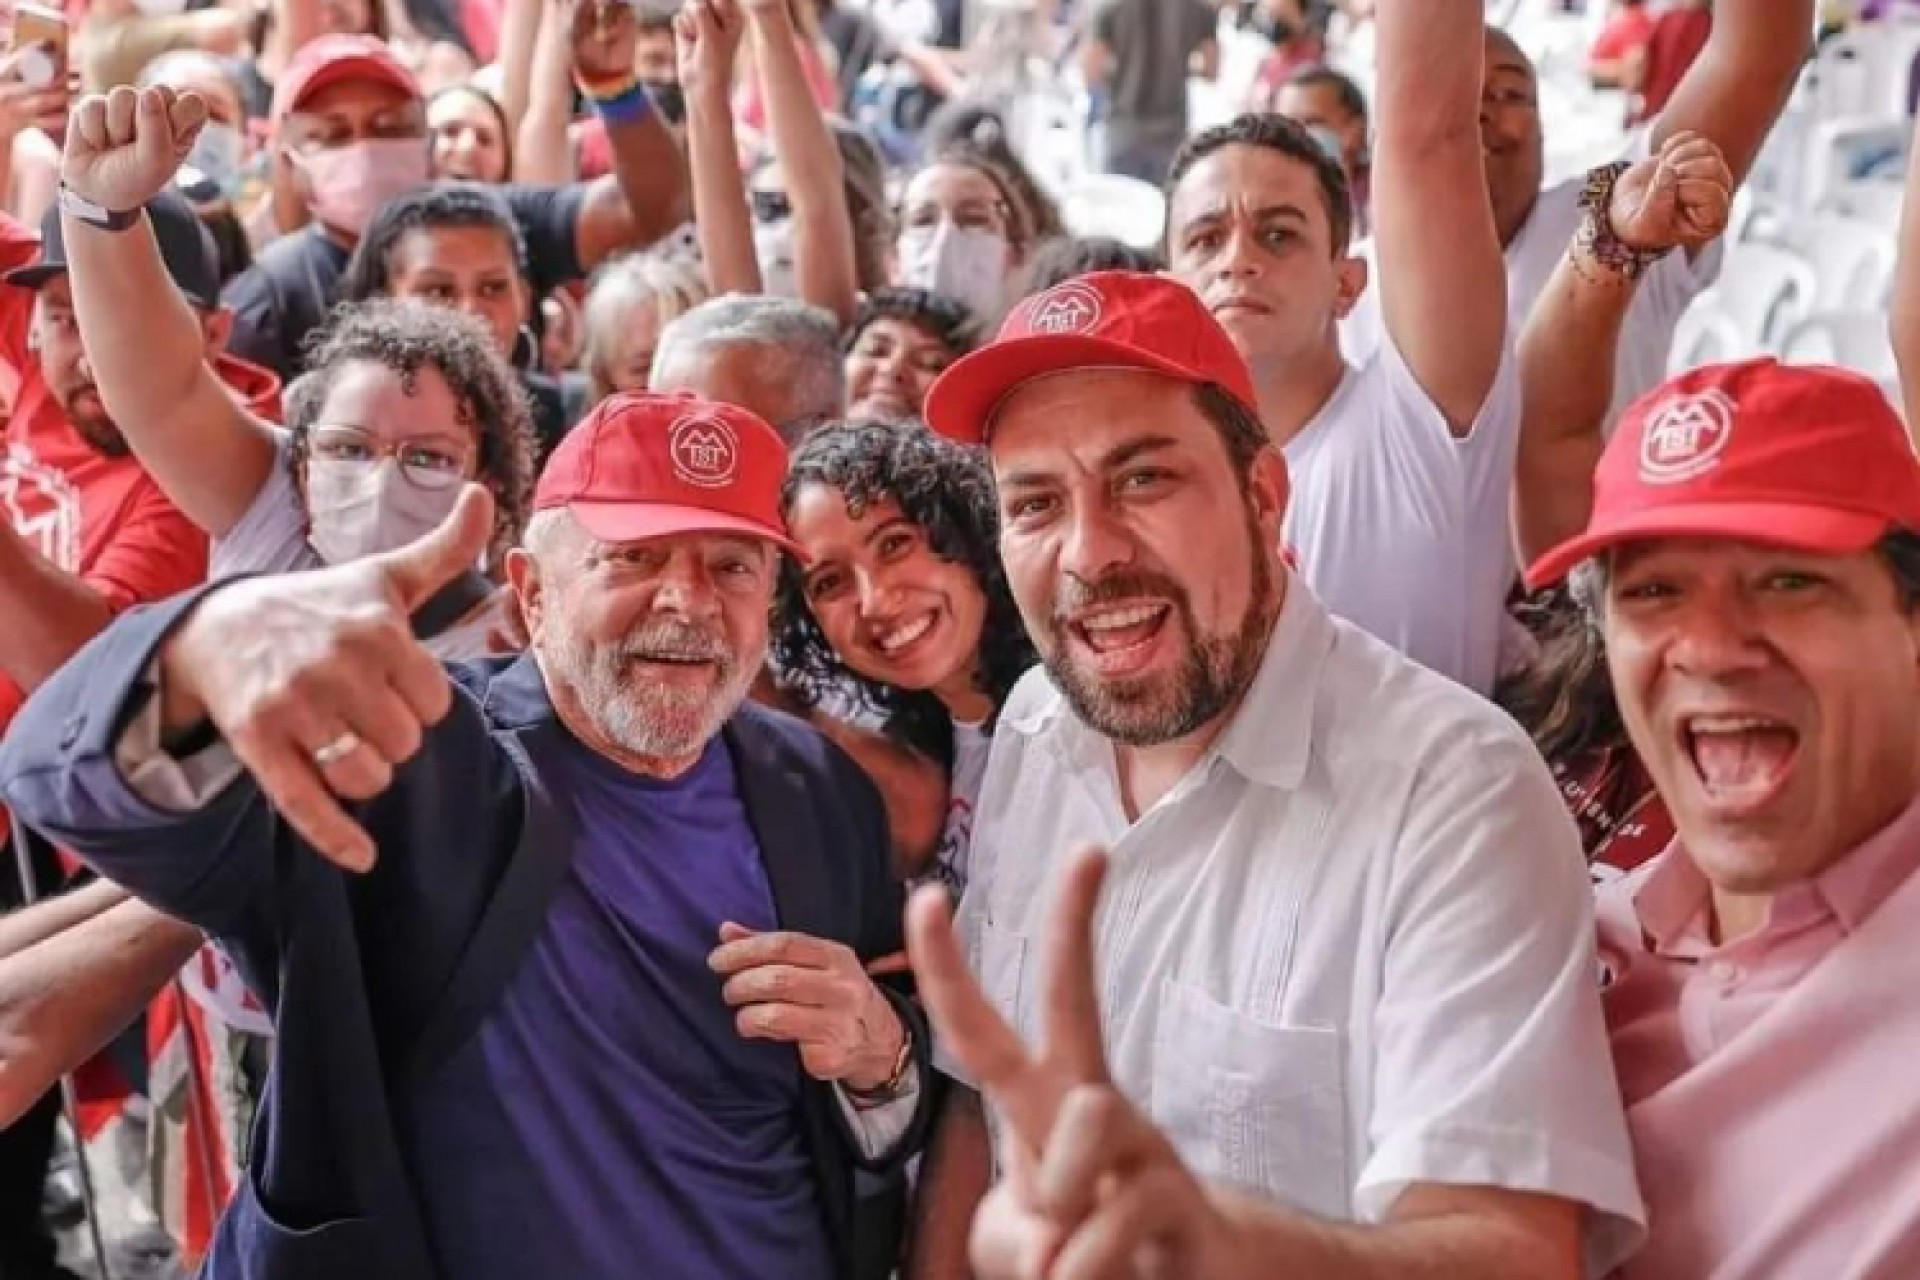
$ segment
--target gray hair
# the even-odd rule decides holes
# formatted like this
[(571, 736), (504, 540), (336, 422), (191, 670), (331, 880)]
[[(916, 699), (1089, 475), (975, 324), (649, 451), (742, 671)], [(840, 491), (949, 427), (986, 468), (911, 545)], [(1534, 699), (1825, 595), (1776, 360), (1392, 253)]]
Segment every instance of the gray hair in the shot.
[[(776, 350), (791, 366), (794, 405), (799, 418), (824, 421), (838, 416), (844, 408), (846, 387), (838, 324), (829, 312), (798, 300), (764, 295), (729, 294), (703, 302), (671, 322), (662, 332), (651, 375), (653, 383), (665, 383), (672, 367), (703, 357), (718, 348), (744, 346)], [(774, 423), (777, 429), (791, 424)]]
[(1590, 625), (1599, 628), (1604, 620), (1606, 599), (1610, 581), (1610, 559), (1603, 553), (1582, 561), (1570, 571), (1566, 584), (1569, 597), (1578, 607)]
[(656, 250), (619, 256), (596, 272), (582, 311), (585, 340), (583, 364), (592, 381), (596, 400), (611, 394), (614, 378), (612, 365), (617, 344), (617, 331), (624, 326), (627, 313), (635, 304), (650, 300), (656, 305), (663, 327), (704, 302), (710, 295), (698, 263), (683, 254)]

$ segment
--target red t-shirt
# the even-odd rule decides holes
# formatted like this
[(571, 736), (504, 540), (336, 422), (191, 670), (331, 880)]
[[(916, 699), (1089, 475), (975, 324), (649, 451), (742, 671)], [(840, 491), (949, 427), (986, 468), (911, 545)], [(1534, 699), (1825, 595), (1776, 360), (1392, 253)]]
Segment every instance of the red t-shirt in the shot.
[(1663, 110), (1686, 74), (1706, 45), (1712, 29), (1711, 10), (1689, 8), (1662, 13), (1655, 21), (1647, 40), (1645, 68), (1633, 123), (1651, 120)]
[(1565, 802), (1580, 831), (1583, 848), (1597, 883), (1633, 870), (1666, 848), (1675, 837), (1675, 825), (1651, 778), (1631, 745), (1590, 752), (1574, 759), (1553, 764), (1553, 772)]
[[(204, 533), (179, 511), (133, 457), (110, 458), (98, 452), (75, 431), (44, 381), (27, 341), (34, 301), (33, 291), (0, 283), (0, 363), (9, 367), (15, 392), (0, 459), (0, 514), (34, 549), (59, 568), (77, 575), (117, 612), (139, 603), (161, 599), (197, 585), (206, 576), (208, 541)], [(34, 261), (38, 254), (38, 238), (17, 221), (0, 214), (0, 271)], [(11, 720), (22, 700), (20, 689), (0, 676), (0, 730)]]
[(1632, 8), (1620, 10), (1611, 17), (1591, 48), (1590, 58), (1595, 61), (1615, 61), (1647, 45), (1655, 20), (1645, 5)]

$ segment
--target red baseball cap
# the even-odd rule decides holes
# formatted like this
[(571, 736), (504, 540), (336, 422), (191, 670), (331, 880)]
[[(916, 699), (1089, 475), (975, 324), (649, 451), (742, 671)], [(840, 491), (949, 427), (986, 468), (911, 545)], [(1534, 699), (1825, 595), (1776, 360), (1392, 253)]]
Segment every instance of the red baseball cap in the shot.
[(1158, 275), (1118, 271), (1095, 273), (1072, 279), (1022, 301), (1008, 316), (994, 342), (954, 363), (932, 386), (925, 401), (925, 420), (939, 434), (968, 445), (985, 442), (991, 418), (1005, 399), (1025, 383), (1053, 374), (1080, 369), (1129, 368), (1159, 373), (1188, 383), (1217, 385), (1253, 412), (1258, 404), (1248, 366), (1231, 339), (1198, 296), (1178, 281)]
[(302, 45), (277, 81), (270, 115), (276, 123), (299, 108), (304, 101), (327, 86), (347, 80), (358, 79), (387, 84), (417, 99), (424, 96), (415, 75), (396, 57), (387, 43), (369, 35), (329, 34)]
[(1545, 554), (1527, 571), (1527, 584), (1534, 591), (1557, 582), (1586, 559), (1627, 542), (1668, 537), (1727, 538), (1838, 556), (1865, 551), (1894, 527), (1920, 531), (1920, 464), (1903, 423), (1875, 382), (1836, 368), (1781, 365), (1770, 358), (1692, 370), (1643, 397), (1627, 409), (1596, 470), (1593, 508), (1587, 530)]
[(687, 394), (617, 393), (598, 404), (557, 446), (540, 476), (534, 499), (534, 511), (565, 507), (597, 540), (618, 543), (696, 532), (736, 533), (766, 540), (797, 556), (803, 555), (789, 537), (781, 514), (780, 496), (788, 465), (787, 449), (774, 429), (744, 409)]

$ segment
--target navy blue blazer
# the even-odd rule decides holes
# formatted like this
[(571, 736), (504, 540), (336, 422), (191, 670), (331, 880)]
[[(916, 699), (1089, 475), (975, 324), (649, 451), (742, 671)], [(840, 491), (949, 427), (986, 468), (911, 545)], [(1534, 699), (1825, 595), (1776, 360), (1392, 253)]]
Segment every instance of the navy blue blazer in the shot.
[[(439, 1275), (414, 1188), (433, 1174), (433, 1151), (411, 1149), (401, 1119), (433, 1069), (479, 1027), (539, 929), (572, 847), (572, 814), (543, 778), (531, 746), (563, 732), (533, 660), (454, 670), (454, 707), (382, 796), (353, 810), (381, 850), (376, 867), (363, 877), (343, 872), (312, 853), (245, 775), (195, 814), (159, 811), (130, 790), (113, 757), (118, 736), (154, 693), (147, 677), (160, 643), (205, 591), (123, 615), (32, 696), (0, 744), (0, 792), (25, 822), (149, 903), (216, 936), (276, 1018), (278, 1050), (250, 1143), (250, 1168), (218, 1232), (205, 1274), (227, 1280), (426, 1280)], [(724, 729), (783, 928), (841, 941), (869, 960), (901, 949), (902, 892), (891, 870), (889, 833), (880, 799), (861, 769), (801, 721), (748, 705)], [(840, 1275), (854, 1275), (855, 1167), (891, 1175), (921, 1144), (933, 1102), (926, 1025), (909, 999), (889, 991), (911, 1027), (924, 1081), (913, 1129), (893, 1153), (867, 1164), (829, 1087), (807, 1080), (802, 1125)]]

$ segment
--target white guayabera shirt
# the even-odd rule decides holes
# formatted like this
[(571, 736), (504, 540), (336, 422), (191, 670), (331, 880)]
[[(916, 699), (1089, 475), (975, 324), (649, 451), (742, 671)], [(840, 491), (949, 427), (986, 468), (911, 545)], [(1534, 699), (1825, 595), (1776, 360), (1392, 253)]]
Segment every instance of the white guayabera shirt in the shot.
[(1119, 803), (1112, 744), (1081, 723), (1041, 670), (1023, 680), (1004, 709), (984, 783), (959, 929), (988, 998), (1030, 1039), (1039, 1035), (1040, 944), (1060, 861), (1085, 843), (1106, 845), (1113, 859), (1096, 922), (1097, 984), (1115, 1082), (1162, 1127), (1198, 1174), (1334, 1220), (1380, 1221), (1411, 1183), (1490, 1186), (1554, 1195), (1585, 1204), (1592, 1273), (1605, 1274), (1641, 1240), (1645, 1220), (1600, 1010), (1591, 891), (1575, 832), (1546, 768), (1519, 728), (1499, 710), (1333, 617), (1296, 579), (1255, 682), (1217, 745), (1159, 804), (1130, 824)]

